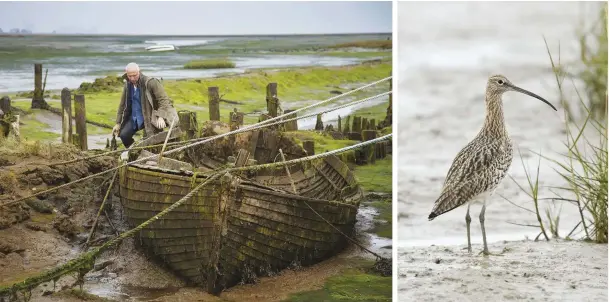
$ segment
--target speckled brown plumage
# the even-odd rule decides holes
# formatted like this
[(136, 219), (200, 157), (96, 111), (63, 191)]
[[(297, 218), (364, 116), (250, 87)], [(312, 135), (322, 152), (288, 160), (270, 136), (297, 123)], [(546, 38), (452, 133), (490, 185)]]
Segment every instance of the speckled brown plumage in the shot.
[(488, 94), (486, 98), (487, 111), (485, 121), (483, 126), (475, 138), (466, 145), (456, 156), (447, 174), (440, 197), (436, 201), (433, 209), (429, 217), (431, 219), (465, 204), (480, 195), (493, 191), (505, 176), (512, 162), (513, 152), (511, 140), (505, 128), (502, 105), (501, 94)]
[[(483, 224), (485, 207), (485, 199), (492, 195), (499, 184), (505, 177), (513, 159), (513, 152), (512, 143), (505, 126), (503, 111), (502, 94), (507, 91), (518, 91), (540, 99), (556, 110), (552, 105), (533, 93), (515, 86), (502, 75), (494, 75), (489, 78), (487, 85), (485, 102), (486, 106), (486, 117), (483, 125), (476, 137), (465, 146), (456, 156), (448, 172), (440, 195), (436, 200), (428, 219), (431, 220), (458, 207), (482, 199), (483, 206), (480, 217), (485, 245), (484, 252), (488, 254)], [(470, 251), (470, 219), (468, 206), (466, 217), (468, 232), (468, 242)]]

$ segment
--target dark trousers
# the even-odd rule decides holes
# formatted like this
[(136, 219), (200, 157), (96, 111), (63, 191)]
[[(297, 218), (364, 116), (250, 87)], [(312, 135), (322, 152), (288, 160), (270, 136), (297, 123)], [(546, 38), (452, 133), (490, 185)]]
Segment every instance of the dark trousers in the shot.
[(120, 132), (119, 136), (125, 148), (129, 148), (134, 142), (133, 136), (134, 136), (136, 132), (142, 129), (142, 128), (135, 129), (133, 121), (130, 117), (125, 123), (123, 127), (120, 131)]

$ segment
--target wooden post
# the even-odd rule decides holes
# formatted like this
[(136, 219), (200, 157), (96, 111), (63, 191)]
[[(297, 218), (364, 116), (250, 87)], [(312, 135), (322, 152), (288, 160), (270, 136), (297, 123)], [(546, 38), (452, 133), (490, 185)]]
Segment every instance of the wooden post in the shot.
[(314, 141), (312, 140), (307, 140), (303, 141), (303, 147), (304, 149), (307, 153), (307, 155), (313, 155), (315, 154)]
[(230, 129), (233, 130), (239, 129), (243, 125), (244, 121), (244, 113), (240, 112), (238, 112), (237, 108), (234, 108), (234, 111), (230, 113), (229, 119), (230, 123)]
[(275, 117), (277, 116), (277, 112), (278, 106), (279, 101), (277, 97), (277, 83), (269, 83), (266, 88), (266, 100), (268, 113), (271, 117)]
[(10, 98), (11, 97), (5, 96), (0, 99), (0, 110), (2, 110), (5, 115), (9, 115), (11, 112), (11, 102)]
[(260, 134), (260, 130), (253, 130), (252, 133), (250, 140), (250, 144), (249, 149), (249, 154), (251, 154), (252, 158), (255, 159), (256, 149), (257, 149), (258, 141)]
[(355, 132), (359, 133), (362, 131), (361, 124), (361, 117), (354, 116), (353, 118), (353, 122), (351, 132)]
[(0, 98), (0, 137), (7, 137), (10, 133), (11, 129), (11, 125), (3, 119), (6, 117), (10, 116), (10, 112), (11, 108), (10, 103), (10, 98), (7, 96)]
[(361, 132), (348, 132), (348, 136), (347, 134), (349, 140), (360, 141), (362, 141), (362, 136)]
[(72, 143), (72, 116), (71, 93), (68, 88), (64, 88), (61, 92), (62, 117), (62, 143)]
[[(376, 154), (375, 149), (376, 151), (376, 144), (372, 144), (374, 145), (369, 145), (364, 147), (364, 154), (365, 158), (364, 159), (366, 163), (374, 164), (375, 162)], [(378, 133), (374, 130), (364, 130), (363, 129), (362, 134), (363, 141), (368, 141), (376, 138)]]
[(42, 91), (42, 64), (38, 63), (37, 62), (34, 66), (34, 73), (35, 73), (34, 77), (34, 82), (35, 86), (34, 91), (34, 99), (38, 100), (43, 98)]
[(244, 115), (246, 115), (242, 112), (238, 112), (236, 113), (237, 117), (237, 120), (238, 124), (240, 127), (243, 126), (244, 122)]
[(183, 140), (189, 140), (195, 138), (197, 135), (198, 128), (196, 116), (195, 112), (184, 110), (178, 111), (179, 119), (179, 126), (181, 130), (184, 134), (183, 135)]
[(367, 129), (371, 130), (375, 130), (376, 129), (375, 120), (376, 119), (371, 119), (369, 122), (369, 128)]
[(341, 132), (342, 132), (341, 117), (339, 114), (338, 119), (338, 130), (336, 131)]
[(379, 159), (383, 159), (387, 156), (387, 152), (386, 147), (387, 149), (387, 145), (386, 141), (382, 142), (381, 142), (377, 144), (376, 144), (378, 148), (377, 147), (378, 153), (377, 158)]
[(361, 130), (367, 130), (369, 126), (368, 123), (368, 119), (366, 118), (362, 118)]
[(42, 64), (36, 63), (34, 66), (34, 82), (35, 86), (34, 89), (34, 93), (31, 104), (31, 108), (36, 109), (46, 109), (47, 105), (43, 98), (42, 75)]
[(236, 160), (235, 167), (239, 167), (244, 166), (247, 164), (249, 158), (249, 154), (250, 154), (247, 150), (243, 149), (239, 149), (238, 152), (238, 154)]
[[(389, 104), (386, 111), (386, 116), (384, 120), (379, 122), (380, 128), (387, 127), (391, 127), (392, 123), (392, 107), (393, 93), (390, 93), (389, 96)], [(392, 91), (392, 80), (390, 80), (390, 91)]]
[[(297, 131), (298, 129), (298, 125), (297, 120), (293, 120), (285, 123), (284, 126), (285, 131)], [(296, 113), (295, 113), (287, 116), (287, 119), (292, 119), (297, 117)], [(294, 111), (295, 110), (285, 110), (284, 113), (287, 114), (288, 114)]]
[(209, 110), (209, 120), (220, 121), (220, 117), (219, 104), (220, 100), (218, 87), (208, 87)]
[(237, 116), (237, 112), (238, 114), (237, 108), (234, 108), (234, 111), (230, 112), (229, 115), (229, 122), (230, 130), (232, 131), (238, 129), (239, 125), (238, 126)]
[(383, 142), (377, 143), (375, 146), (375, 155), (376, 159), (381, 159), (385, 158), (386, 154), (385, 151), (385, 145), (386, 147), (385, 141)]
[(316, 120), (315, 130), (322, 131), (324, 130), (324, 127), (322, 121), (322, 115), (320, 114), (318, 114)]
[(346, 137), (349, 134), (350, 130), (350, 117), (349, 115), (346, 119), (345, 124), (343, 128), (343, 132)]
[[(391, 126), (392, 124), (392, 107), (393, 93), (390, 93), (389, 96), (389, 104), (387, 110), (387, 114), (386, 118), (387, 122), (387, 126)], [(392, 91), (392, 81), (390, 81), (390, 86), (389, 90)]]
[(78, 94), (74, 96), (75, 120), (76, 132), (77, 136), (76, 141), (76, 145), (80, 147), (81, 150), (88, 150), (87, 139), (86, 119), (85, 96), (82, 94)]
[[(268, 114), (262, 113), (259, 117), (259, 122), (261, 122), (267, 120), (271, 118)], [(271, 127), (266, 127), (269, 128), (273, 128), (276, 126), (269, 126)]]

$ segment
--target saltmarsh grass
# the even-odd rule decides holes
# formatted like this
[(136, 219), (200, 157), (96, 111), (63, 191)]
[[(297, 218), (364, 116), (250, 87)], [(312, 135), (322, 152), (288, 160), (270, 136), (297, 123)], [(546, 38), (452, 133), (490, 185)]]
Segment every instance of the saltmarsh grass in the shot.
[(47, 159), (70, 160), (75, 158), (80, 152), (77, 147), (71, 144), (65, 144), (58, 142), (45, 142), (41, 140), (25, 138), (23, 135), (19, 141), (13, 137), (0, 137), (0, 159), (5, 158), (26, 158), (32, 156), (37, 156)]
[[(585, 91), (587, 96), (589, 109), (594, 119), (603, 119), (607, 118), (607, 95), (608, 69), (608, 36), (607, 23), (608, 25), (607, 12), (608, 6), (605, 2), (600, 9), (597, 20), (594, 20), (588, 29), (583, 27), (579, 34), (580, 60), (585, 67), (579, 74), (579, 79), (585, 83)], [(581, 111), (581, 114), (587, 113)]]
[(385, 49), (391, 49), (392, 47), (392, 41), (390, 40), (369, 40), (365, 41), (357, 41), (338, 44), (327, 47), (331, 49), (342, 48), (354, 48)]
[[(539, 201), (546, 200), (569, 202), (578, 208), (579, 222), (565, 238), (573, 240), (579, 227), (584, 233), (583, 239), (603, 243), (608, 243), (608, 178), (607, 93), (607, 3), (600, 10), (599, 23), (587, 32), (580, 35), (581, 59), (584, 70), (569, 77), (577, 93), (578, 102), (564, 100), (563, 81), (568, 75), (560, 61), (554, 61), (547, 43), (547, 50), (565, 111), (565, 126), (566, 138), (564, 142), (565, 148), (561, 155), (561, 160), (550, 158), (541, 154), (537, 154), (547, 159), (565, 182), (565, 186), (553, 187), (560, 192), (554, 192), (557, 196), (553, 198), (538, 198), (538, 174), (535, 179), (530, 177), (525, 167), (529, 189), (520, 188), (531, 197), (534, 202), (535, 211), (541, 232), (548, 241), (544, 223), (539, 210)], [(554, 238), (559, 236), (559, 215), (547, 207), (546, 212), (546, 222)], [(583, 82), (586, 93), (581, 94), (574, 80)], [(587, 43), (593, 36), (596, 46), (591, 46)], [(575, 104), (579, 114), (572, 110)]]
[(236, 66), (235, 63), (227, 59), (208, 59), (204, 60), (196, 60), (188, 62), (184, 66), (185, 69), (212, 69), (233, 68)]

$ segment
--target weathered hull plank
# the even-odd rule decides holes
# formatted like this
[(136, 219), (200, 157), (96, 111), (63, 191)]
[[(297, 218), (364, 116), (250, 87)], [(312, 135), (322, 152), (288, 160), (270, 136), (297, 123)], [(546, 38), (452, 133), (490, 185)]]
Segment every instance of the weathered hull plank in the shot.
[[(216, 293), (239, 282), (247, 282), (255, 276), (266, 275), (286, 268), (292, 265), (311, 265), (334, 255), (345, 247), (348, 241), (343, 234), (352, 235), (362, 193), (348, 167), (335, 156), (330, 156), (310, 164), (290, 166), (290, 173), (298, 193), (293, 192), (290, 180), (284, 167), (259, 171), (251, 179), (243, 178), (245, 174), (231, 175), (229, 184), (218, 179), (204, 187), (186, 202), (139, 232), (139, 240), (144, 247), (178, 275), (192, 283), (207, 288), (208, 292)], [(120, 169), (120, 188), (121, 200), (128, 223), (132, 226), (137, 226), (184, 197), (196, 186), (206, 180), (206, 176), (182, 174), (178, 171), (169, 171), (141, 165), (132, 165)], [(257, 150), (261, 156), (272, 158), (277, 150)]]

